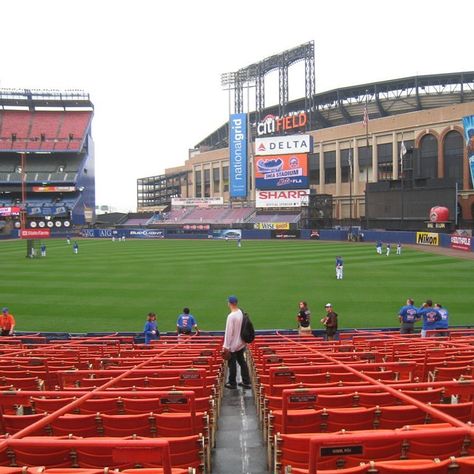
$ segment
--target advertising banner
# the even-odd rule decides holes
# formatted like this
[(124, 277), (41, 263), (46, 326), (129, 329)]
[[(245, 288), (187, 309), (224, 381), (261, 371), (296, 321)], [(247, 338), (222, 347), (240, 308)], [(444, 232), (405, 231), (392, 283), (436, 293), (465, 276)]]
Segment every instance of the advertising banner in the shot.
[(57, 206), (51, 205), (53, 206), (28, 206), (26, 209), (28, 216), (36, 216), (34, 217), (43, 216), (65, 216), (69, 214), (68, 209), (64, 206)]
[(24, 229), (20, 230), (20, 238), (23, 239), (38, 239), (49, 238), (51, 233), (50, 229), (44, 228), (46, 229)]
[(183, 225), (183, 230), (208, 230), (210, 229), (210, 225), (208, 224), (185, 224), (187, 225)]
[(467, 151), (467, 155), (469, 166), (471, 178), (472, 185), (474, 188), (474, 115), (463, 117), (464, 132), (466, 144)]
[(76, 190), (75, 186), (33, 186), (32, 190), (34, 191), (32, 192), (75, 192)]
[(262, 121), (257, 123), (256, 129), (258, 137), (259, 136), (277, 133), (278, 134), (286, 133), (291, 130), (294, 131), (299, 128), (303, 128), (306, 126), (308, 119), (307, 114), (304, 110), (300, 112), (286, 115), (281, 117), (270, 114), (265, 117)]
[(254, 229), (261, 230), (288, 230), (290, 229), (290, 225), (289, 223), (279, 222), (281, 223), (275, 222), (270, 222), (266, 223), (255, 223), (254, 225)]
[(129, 238), (148, 239), (161, 239), (165, 238), (165, 232), (161, 230), (149, 229), (131, 230), (125, 229), (121, 230), (111, 229), (82, 229), (80, 236), (86, 238), (116, 238), (116, 239), (125, 237)]
[(271, 238), (278, 239), (296, 239), (301, 237), (301, 231), (299, 230), (292, 230), (294, 231), (286, 230), (288, 231), (282, 230), (272, 230), (271, 233)]
[(308, 161), (307, 154), (292, 154), (290, 155), (278, 155), (255, 158), (255, 185), (256, 189), (285, 189), (308, 188), (309, 184), (308, 177)]
[(417, 232), (416, 235), (416, 243), (422, 245), (440, 246), (439, 245), (440, 241), (438, 233), (422, 232)]
[(20, 207), (14, 206), (12, 207), (0, 207), (0, 216), (4, 217), (13, 216), (18, 216), (20, 213)]
[(469, 236), (462, 236), (458, 234), (452, 234), (450, 237), (450, 244), (451, 248), (466, 251), (470, 251), (471, 249), (471, 237)]
[(256, 191), (256, 207), (259, 208), (292, 207), (297, 207), (308, 206), (309, 198), (309, 189), (304, 189), (300, 190), (288, 190)]
[(229, 171), (230, 191), (230, 198), (247, 197), (247, 114), (232, 114), (229, 119), (230, 129), (229, 143), (230, 163)]
[(207, 198), (172, 198), (171, 203), (172, 207), (183, 207), (190, 206), (207, 207), (213, 205), (223, 205), (223, 197)]
[(237, 240), (241, 238), (242, 237), (242, 233), (241, 229), (226, 229), (224, 230), (214, 230), (212, 233), (212, 238), (214, 239), (233, 240)]
[(270, 137), (256, 138), (255, 143), (255, 156), (284, 155), (294, 153), (311, 153), (313, 150), (313, 143), (311, 135), (294, 135)]

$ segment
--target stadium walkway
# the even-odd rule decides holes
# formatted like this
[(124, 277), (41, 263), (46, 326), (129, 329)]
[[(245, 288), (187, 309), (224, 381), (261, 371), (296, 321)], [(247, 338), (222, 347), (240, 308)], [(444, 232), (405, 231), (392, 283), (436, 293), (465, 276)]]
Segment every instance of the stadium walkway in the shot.
[(258, 419), (252, 390), (243, 390), (239, 388), (235, 390), (224, 389), (220, 414), (218, 421), (218, 429), (216, 433), (216, 447), (213, 454), (212, 465), (212, 474), (266, 474), (270, 472), (266, 465), (266, 449), (263, 441)]

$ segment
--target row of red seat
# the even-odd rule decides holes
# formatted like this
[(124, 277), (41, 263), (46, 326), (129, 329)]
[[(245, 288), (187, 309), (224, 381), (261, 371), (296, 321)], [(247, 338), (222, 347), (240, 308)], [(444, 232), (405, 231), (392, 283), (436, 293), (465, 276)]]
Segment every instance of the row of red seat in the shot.
[[(0, 380), (8, 387), (26, 382), (27, 377), (20, 377), (18, 366), (31, 368), (30, 378), (38, 380), (40, 369), (46, 379), (55, 373), (54, 390), (39, 390), (36, 386), (0, 392), (1, 421), (5, 438), (0, 440), (0, 466), (45, 466), (47, 473), (52, 468), (125, 469), (148, 467), (170, 472), (162, 459), (151, 455), (155, 448), (154, 441), (165, 441), (169, 455), (169, 468), (189, 468), (198, 472), (210, 472), (211, 449), (214, 443), (214, 431), (223, 381), (223, 364), (220, 354), (222, 338), (193, 338), (160, 341), (150, 347), (136, 346), (127, 341), (111, 341), (104, 338), (104, 349), (97, 345), (100, 339), (76, 339), (67, 343), (9, 348), (0, 355), (3, 366), (14, 365), (16, 370), (4, 371)], [(70, 359), (52, 368), (61, 354)], [(70, 363), (84, 365), (79, 369)], [(124, 358), (119, 357), (122, 351), (127, 353)], [(172, 367), (172, 359), (178, 362)], [(162, 386), (167, 390), (156, 390)]]
[(68, 111), (64, 112), (48, 111), (10, 111), (2, 110), (0, 114), (0, 150), (20, 149), (31, 150), (52, 150), (56, 151), (67, 150), (79, 150), (87, 132), (92, 116), (92, 112), (86, 111)]
[[(258, 337), (251, 346), (251, 362), (255, 388), (264, 435), (268, 444), (268, 462), (277, 474), (291, 468), (296, 472), (342, 472), (386, 472), (410, 472), (408, 463), (392, 466), (382, 464), (388, 460), (413, 460), (441, 458), (446, 473), (450, 456), (460, 457), (472, 454), (472, 428), (467, 423), (474, 421), (474, 388), (472, 384), (472, 345), (455, 338), (438, 338), (426, 341), (409, 338), (414, 359), (406, 356), (406, 339), (397, 335), (365, 338), (354, 334), (355, 340), (346, 337), (343, 341), (321, 342), (310, 337), (288, 338), (284, 336)], [(428, 426), (439, 437), (433, 442), (425, 440)], [(427, 357), (438, 357), (435, 366), (427, 366)], [(419, 374), (432, 373), (427, 382), (420, 382)], [(314, 439), (321, 444), (309, 453)], [(443, 443), (443, 449), (437, 449), (437, 443)], [(435, 466), (441, 469), (441, 464), (430, 461)], [(387, 438), (394, 442), (380, 442)], [(298, 364), (298, 358), (303, 359), (303, 364)], [(452, 461), (449, 468), (456, 469)], [(396, 355), (403, 351), (401, 358)]]

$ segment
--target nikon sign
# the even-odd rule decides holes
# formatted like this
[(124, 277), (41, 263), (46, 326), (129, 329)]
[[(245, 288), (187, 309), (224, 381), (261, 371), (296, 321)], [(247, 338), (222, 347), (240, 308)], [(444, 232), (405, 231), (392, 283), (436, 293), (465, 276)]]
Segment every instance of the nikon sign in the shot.
[(420, 245), (439, 246), (439, 234), (437, 233), (421, 232), (417, 232), (416, 237), (416, 243)]

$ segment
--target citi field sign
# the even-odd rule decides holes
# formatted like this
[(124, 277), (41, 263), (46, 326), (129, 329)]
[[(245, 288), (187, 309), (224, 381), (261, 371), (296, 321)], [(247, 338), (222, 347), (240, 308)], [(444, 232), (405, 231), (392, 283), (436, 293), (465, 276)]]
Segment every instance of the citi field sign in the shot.
[(260, 122), (258, 122), (256, 126), (257, 136), (260, 136), (274, 134), (283, 134), (289, 131), (305, 128), (307, 121), (307, 116), (306, 112), (300, 112), (298, 113), (291, 114), (281, 117), (272, 115), (268, 115)]
[(312, 153), (313, 149), (313, 145), (312, 136), (305, 134), (307, 135), (292, 135), (273, 137), (256, 138), (255, 143), (255, 156), (282, 155), (300, 153)]

